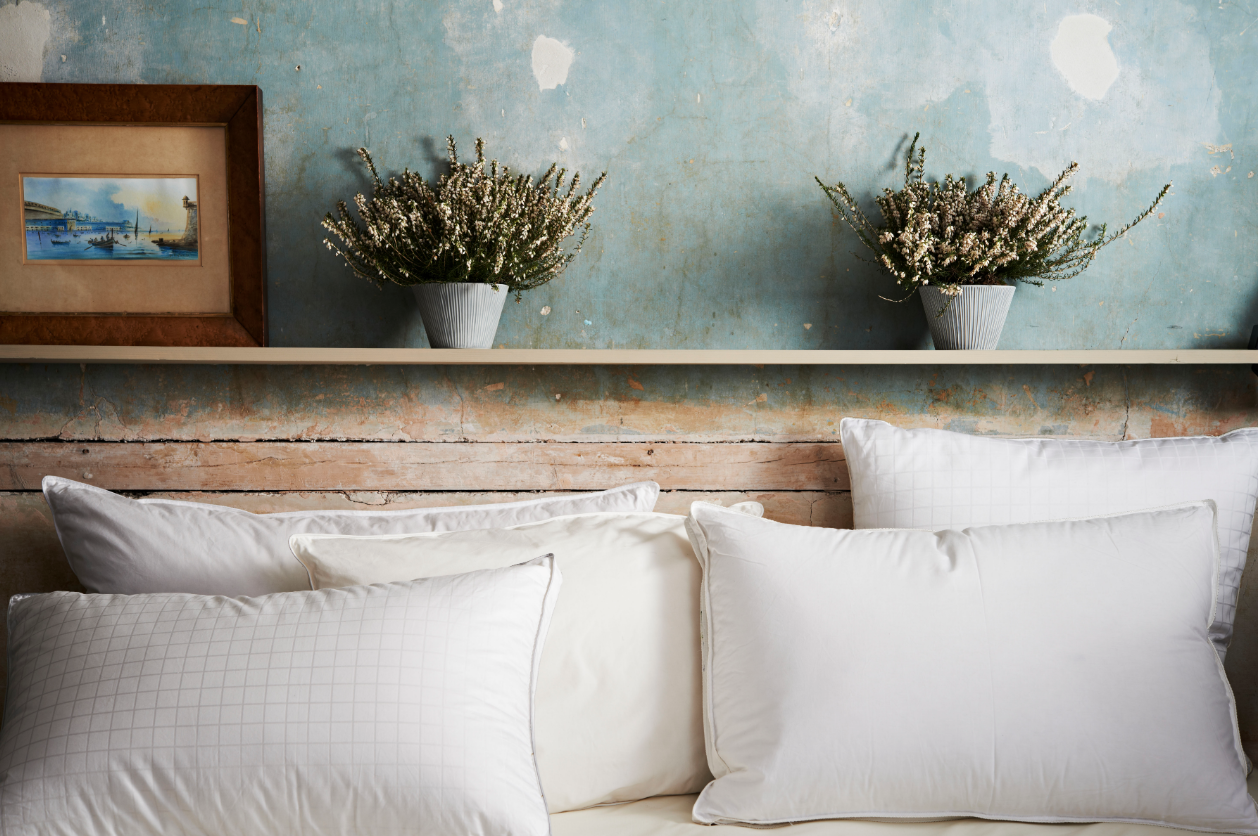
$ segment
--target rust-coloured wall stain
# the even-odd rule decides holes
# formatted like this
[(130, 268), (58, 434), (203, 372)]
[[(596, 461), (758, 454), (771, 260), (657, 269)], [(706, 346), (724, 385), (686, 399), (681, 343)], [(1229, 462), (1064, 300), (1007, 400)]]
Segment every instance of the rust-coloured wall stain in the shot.
[(925, 426), (999, 435), (1072, 436), (1115, 440), (1153, 436), (1220, 433), (1256, 423), (1256, 379), (1246, 367), (935, 367), (704, 367), (698, 368), (638, 367), (277, 367), (57, 366), (0, 366), (0, 399), (11, 398), (15, 408), (0, 410), (0, 439), (191, 440), (332, 439), (410, 441), (606, 441), (610, 440), (801, 441), (836, 439), (842, 416), (879, 418), (905, 426)]

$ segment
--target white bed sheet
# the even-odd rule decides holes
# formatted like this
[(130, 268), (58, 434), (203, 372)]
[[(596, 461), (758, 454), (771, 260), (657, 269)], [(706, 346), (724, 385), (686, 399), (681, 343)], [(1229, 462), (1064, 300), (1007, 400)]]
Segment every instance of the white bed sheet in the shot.
[[(690, 814), (697, 795), (682, 795), (650, 798), (635, 802), (551, 815), (552, 836), (741, 836), (782, 828), (745, 827), (730, 825), (707, 826), (694, 823)], [(856, 820), (833, 820), (781, 826), (790, 829), (791, 836), (1164, 836), (1188, 832), (1160, 826), (1108, 823), (1084, 825), (1019, 823), (973, 819), (935, 822), (879, 822)], [(1257, 770), (1253, 769), (1248, 778), (1248, 791), (1254, 800), (1257, 792)]]

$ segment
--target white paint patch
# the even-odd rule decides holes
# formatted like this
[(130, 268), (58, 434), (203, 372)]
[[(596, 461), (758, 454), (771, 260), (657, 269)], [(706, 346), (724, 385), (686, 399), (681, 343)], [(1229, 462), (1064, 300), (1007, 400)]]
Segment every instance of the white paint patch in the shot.
[[(953, 129), (925, 129), (924, 141), (950, 144), (960, 156), (948, 162), (941, 144), (928, 144), (929, 168), (934, 153), (938, 174), (979, 158), (985, 150), (982, 133), (987, 110), (988, 153), (994, 160), (1036, 169), (1050, 180), (1072, 160), (1080, 162), (1079, 190), (1098, 179), (1121, 185), (1141, 171), (1164, 171), (1181, 163), (1201, 167), (1204, 143), (1229, 141), (1218, 116), (1222, 99), (1206, 29), (1186, 22), (1203, 19), (1202, 5), (1184, 0), (1162, 0), (1158, 3), (1091, 4), (1114, 25), (1107, 37), (1115, 51), (1119, 71), (1100, 106), (1073, 90), (1055, 67), (1049, 49), (1070, 4), (1078, 9), (1087, 4), (959, 3), (954, 0), (928, 0), (921, 4), (932, 16), (949, 22), (948, 34), (938, 25), (906, 29), (904, 5), (880, 0), (797, 0), (800, 24), (785, 25), (781, 4), (761, 3), (754, 30), (760, 47), (783, 63), (791, 97), (784, 118), (789, 130), (806, 130), (826, 144), (830, 158), (862, 160), (871, 172), (871, 188), (889, 183), (877, 171), (888, 161), (872, 151), (888, 142), (888, 119), (913, 127), (926, 106), (962, 96), (948, 107), (980, 106), (975, 119)], [(837, 8), (843, 15), (834, 33), (827, 20)], [(898, 91), (893, 104), (881, 94), (890, 88)], [(1144, 37), (1151, 31), (1169, 33), (1167, 38)]]
[(574, 51), (558, 40), (540, 35), (534, 42), (532, 50), (532, 70), (541, 90), (554, 89), (565, 82), (574, 57)]
[(1060, 21), (1057, 33), (1050, 45), (1050, 56), (1055, 67), (1064, 77), (1073, 91), (1091, 100), (1101, 100), (1119, 75), (1119, 66), (1106, 37), (1113, 27), (1105, 19), (1093, 14), (1069, 15)]
[(51, 14), (41, 3), (28, 1), (0, 7), (0, 81), (15, 82), (39, 82), (42, 78), (43, 59), (45, 50), (51, 35)]
[(502, 0), (493, 0), (493, 7), (496, 14), (501, 13), (504, 7)]
[(559, 147), (563, 150), (568, 150), (569, 144), (566, 137), (562, 137), (559, 143)]

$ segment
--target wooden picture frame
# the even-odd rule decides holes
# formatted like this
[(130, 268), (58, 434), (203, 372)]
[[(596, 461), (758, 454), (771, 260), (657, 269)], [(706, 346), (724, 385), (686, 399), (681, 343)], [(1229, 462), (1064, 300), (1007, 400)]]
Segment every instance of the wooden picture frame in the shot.
[[(164, 346), (267, 346), (266, 275), (262, 107), (261, 89), (250, 85), (157, 85), (24, 83), (4, 82), (0, 84), (0, 130), (28, 130), (33, 126), (82, 131), (83, 127), (121, 126), (131, 128), (222, 128), (224, 161), (217, 163), (226, 176), (225, 201), (220, 194), (219, 214), (226, 213), (226, 235), (216, 237), (223, 253), (213, 281), (225, 286), (216, 288), (219, 309), (212, 311), (140, 312), (119, 310), (97, 300), (89, 310), (12, 310), (18, 306), (0, 296), (0, 343), (34, 345)], [(29, 266), (6, 257), (0, 271), (14, 271)], [(12, 211), (23, 211), (21, 230), (26, 230), (27, 207), (19, 198)], [(9, 191), (15, 185), (0, 181), (0, 200), (10, 200)], [(0, 228), (0, 236), (16, 234)], [(113, 276), (126, 276), (115, 268)]]

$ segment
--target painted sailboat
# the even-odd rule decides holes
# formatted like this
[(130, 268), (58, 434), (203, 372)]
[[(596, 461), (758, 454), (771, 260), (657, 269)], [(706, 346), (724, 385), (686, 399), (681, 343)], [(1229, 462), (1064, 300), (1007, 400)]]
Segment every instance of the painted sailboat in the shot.
[[(133, 260), (140, 261), (197, 260), (199, 254), (196, 179), (181, 177), (49, 177), (32, 175), (22, 177), (24, 233), (23, 238), (27, 258), (31, 260)], [(83, 210), (99, 197), (120, 211), (107, 210), (98, 216)], [(124, 185), (128, 190), (129, 211), (113, 202), (113, 198)], [(185, 210), (182, 225), (175, 222), (179, 207)], [(141, 215), (150, 214), (149, 221), (141, 228)], [(158, 220), (164, 213), (171, 215), (167, 223)]]
[(112, 249), (117, 242), (114, 236), (111, 228), (102, 237), (88, 239), (88, 242), (91, 247), (95, 247), (108, 249)]

